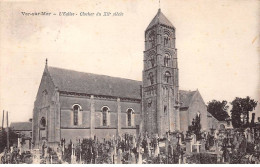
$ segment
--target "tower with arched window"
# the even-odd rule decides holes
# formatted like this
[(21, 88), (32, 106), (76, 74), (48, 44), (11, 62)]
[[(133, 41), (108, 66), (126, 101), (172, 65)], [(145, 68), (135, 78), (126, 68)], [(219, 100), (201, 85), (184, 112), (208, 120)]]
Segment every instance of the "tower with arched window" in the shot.
[(178, 75), (177, 54), (177, 50), (175, 47), (175, 28), (172, 24), (164, 15), (159, 8), (156, 15), (148, 26), (145, 32), (145, 45), (144, 58), (143, 81), (142, 97), (143, 109), (143, 131), (151, 135), (155, 134), (159, 134), (159, 136), (163, 136), (168, 131), (179, 130), (180, 126), (179, 119), (179, 98)]
[(133, 80), (115, 77), (100, 75), (48, 66), (47, 61), (46, 62), (40, 85), (36, 97), (34, 104), (32, 128), (32, 139), (35, 147), (39, 149), (43, 142), (47, 142), (49, 146), (57, 147), (62, 139), (74, 142), (80, 139), (94, 137), (109, 139), (126, 134), (138, 136), (143, 132), (148, 132), (149, 136), (158, 134), (161, 138), (169, 131), (179, 130), (184, 132), (188, 130), (188, 126), (192, 124), (192, 119), (196, 117), (198, 111), (201, 117), (201, 126), (204, 131), (216, 125), (211, 123), (211, 119), (214, 120), (207, 110), (205, 103), (198, 90), (194, 91), (189, 91), (179, 90), (178, 75), (177, 50), (175, 47), (175, 28), (159, 9), (156, 15), (152, 20), (145, 31), (145, 43), (143, 76), (142, 81)]

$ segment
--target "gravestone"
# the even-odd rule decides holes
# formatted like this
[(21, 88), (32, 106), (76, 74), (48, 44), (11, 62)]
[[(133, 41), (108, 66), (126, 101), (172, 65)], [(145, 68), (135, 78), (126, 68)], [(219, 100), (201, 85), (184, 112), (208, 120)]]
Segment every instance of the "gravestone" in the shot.
[(130, 159), (129, 163), (132, 164), (136, 164), (136, 162), (135, 155), (132, 151), (130, 155)]
[(154, 155), (156, 158), (159, 154), (159, 144), (156, 144), (154, 154)]
[[(200, 153), (200, 147), (201, 145), (198, 140), (195, 145), (194, 143), (193, 146), (195, 146), (197, 154), (198, 153)], [(194, 152), (193, 149), (192, 152)]]
[(142, 164), (142, 155), (139, 151), (138, 156), (138, 160), (137, 164)]
[(189, 154), (187, 155), (191, 154), (192, 150), (192, 138), (187, 137), (185, 140), (186, 146), (186, 150), (185, 154)]
[(203, 153), (206, 152), (206, 147), (205, 149), (206, 145), (206, 139), (202, 138), (204, 139), (201, 139), (201, 150), (199, 150)]
[(123, 150), (119, 149), (117, 155), (117, 159), (116, 157), (117, 161), (116, 163), (118, 164), (122, 164), (122, 151)]

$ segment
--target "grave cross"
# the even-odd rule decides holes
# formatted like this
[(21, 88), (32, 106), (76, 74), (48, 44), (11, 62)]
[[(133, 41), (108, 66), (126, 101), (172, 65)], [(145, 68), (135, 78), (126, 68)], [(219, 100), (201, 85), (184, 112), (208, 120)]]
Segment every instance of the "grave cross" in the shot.
[(200, 147), (198, 146), (202, 145), (198, 142), (195, 143), (197, 144), (192, 144), (198, 147), (197, 148), (197, 153), (199, 153), (200, 149), (199, 150)]

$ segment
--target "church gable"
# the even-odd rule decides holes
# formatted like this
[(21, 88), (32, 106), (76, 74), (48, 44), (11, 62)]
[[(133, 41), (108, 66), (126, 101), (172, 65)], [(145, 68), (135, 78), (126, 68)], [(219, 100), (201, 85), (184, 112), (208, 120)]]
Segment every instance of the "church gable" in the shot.
[[(33, 120), (33, 140), (36, 142), (38, 142), (37, 138), (40, 136), (43, 138), (47, 139), (47, 137), (51, 137), (53, 137), (51, 133), (49, 133), (49, 136), (47, 136), (47, 135), (46, 131), (41, 131), (39, 135), (39, 129), (41, 127), (46, 129), (47, 130), (48, 126), (48, 122), (50, 125), (50, 122), (45, 121), (48, 119), (47, 116), (49, 114), (53, 114), (53, 112), (51, 113), (50, 111), (52, 107), (51, 104), (52, 104), (52, 100), (54, 100), (55, 90), (55, 86), (50, 75), (48, 71), (47, 62), (41, 79), (41, 80), (39, 88), (37, 93), (35, 103), (34, 101)], [(51, 138), (48, 138), (48, 140), (51, 140)]]
[(182, 131), (186, 131), (188, 130), (188, 126), (191, 125), (193, 120), (196, 116), (199, 113), (201, 117), (201, 125), (203, 130), (207, 130), (208, 128), (208, 114), (206, 106), (204, 101), (201, 95), (198, 90), (194, 91), (186, 91), (180, 90), (180, 113), (181, 125), (181, 129)]
[(197, 90), (193, 96), (191, 100), (190, 105), (188, 110), (189, 116), (189, 120), (191, 124), (192, 121), (196, 116), (199, 112), (201, 119), (201, 126), (202, 130), (207, 130), (208, 128), (208, 123), (207, 118), (208, 114), (206, 105), (201, 95), (198, 90)]
[(35, 106), (38, 108), (46, 107), (50, 102), (54, 92), (55, 88), (55, 86), (50, 75), (49, 70), (48, 72), (48, 67), (46, 66), (43, 73), (40, 84), (37, 94), (35, 102)]

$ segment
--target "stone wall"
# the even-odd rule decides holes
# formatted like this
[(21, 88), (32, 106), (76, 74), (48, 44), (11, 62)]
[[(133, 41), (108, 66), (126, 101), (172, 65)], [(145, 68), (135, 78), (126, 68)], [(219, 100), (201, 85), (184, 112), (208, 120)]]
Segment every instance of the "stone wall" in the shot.
[[(61, 94), (59, 99), (61, 106), (61, 138), (76, 140), (76, 135), (78, 139), (79, 138), (86, 138), (96, 136), (101, 139), (116, 136), (118, 132), (121, 135), (125, 133), (136, 134), (136, 125), (140, 125), (141, 110), (141, 106), (140, 102), (135, 102), (123, 100), (119, 98), (115, 99), (109, 98), (109, 99), (92, 96), (92, 100), (90, 96), (83, 97), (68, 95)], [(73, 123), (73, 105), (77, 104), (81, 106), (81, 108), (78, 120), (79, 124), (75, 126)], [(108, 118), (108, 126), (102, 126), (102, 107), (109, 107)], [(132, 126), (128, 126), (127, 121), (127, 109), (131, 109), (134, 111), (132, 116), (133, 122)], [(93, 111), (93, 114), (91, 114), (91, 107)], [(90, 130), (92, 126), (92, 131)]]

